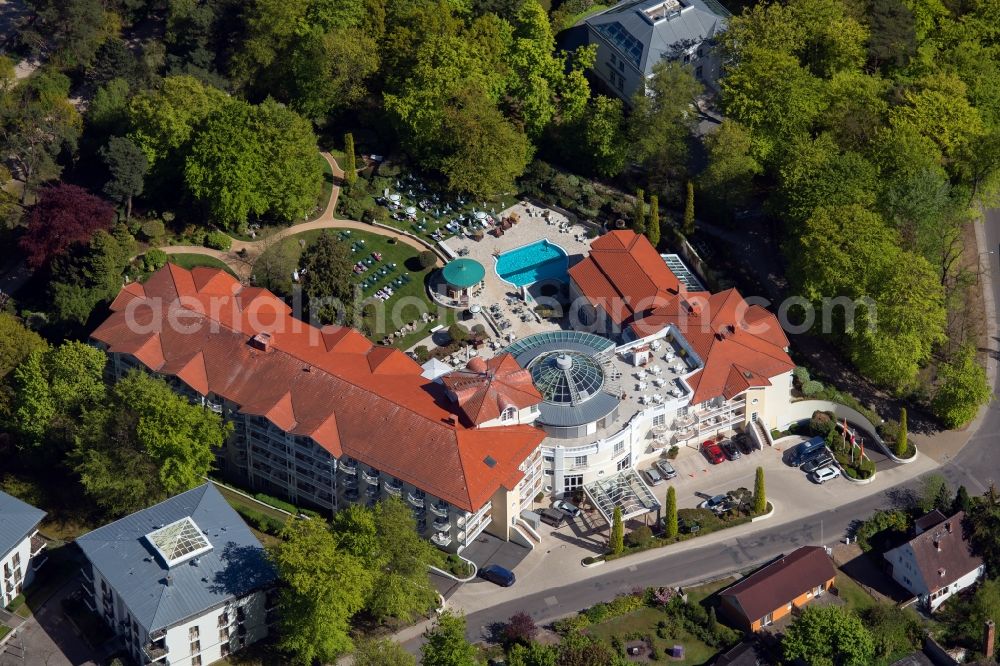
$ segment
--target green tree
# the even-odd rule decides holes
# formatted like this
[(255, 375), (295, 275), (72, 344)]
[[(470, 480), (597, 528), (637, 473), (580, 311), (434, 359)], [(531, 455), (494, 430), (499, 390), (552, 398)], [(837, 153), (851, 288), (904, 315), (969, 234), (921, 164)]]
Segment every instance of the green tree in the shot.
[(754, 514), (761, 515), (767, 512), (767, 503), (765, 484), (765, 476), (763, 467), (757, 467), (756, 472), (754, 490)]
[(641, 88), (632, 101), (633, 107), (629, 120), (629, 137), (633, 152), (646, 168), (651, 182), (661, 190), (668, 180), (682, 171), (687, 162), (688, 140), (697, 119), (696, 99), (702, 92), (702, 85), (694, 76), (690, 68), (672, 60), (662, 60), (654, 66), (653, 74), (646, 84), (649, 94)]
[(908, 453), (907, 411), (904, 406), (901, 410), (898, 435), (895, 443), (894, 452), (897, 457), (905, 457)]
[(611, 526), (610, 549), (612, 553), (617, 554), (621, 553), (624, 549), (624, 529), (621, 508), (616, 506), (614, 510), (612, 528)]
[(433, 608), (437, 600), (437, 594), (427, 575), (427, 565), (433, 561), (433, 546), (418, 534), (411, 510), (399, 498), (389, 498), (379, 503), (375, 508), (378, 546), (378, 571), (372, 591), (366, 603), (366, 609), (377, 619), (395, 618), (407, 622)]
[(352, 262), (349, 252), (344, 243), (332, 233), (325, 231), (302, 251), (300, 266), (303, 270), (302, 288), (306, 300), (306, 312), (313, 323), (353, 322), (355, 312)]
[(871, 663), (875, 652), (875, 642), (870, 632), (851, 610), (837, 606), (808, 606), (790, 625), (782, 640), (782, 649), (785, 659), (791, 661), (801, 660), (815, 666), (865, 666)]
[(75, 245), (68, 254), (57, 257), (51, 265), (51, 284), (53, 308), (60, 321), (82, 324), (86, 323), (96, 306), (100, 303), (112, 300), (116, 296), (124, 281), (123, 275), (135, 251), (134, 239), (123, 224), (119, 224), (109, 233), (103, 230), (96, 230), (88, 245)]
[(215, 461), (215, 452), (225, 441), (232, 429), (231, 425), (223, 422), (221, 416), (199, 405), (193, 404), (177, 393), (163, 380), (135, 370), (112, 386), (107, 407), (85, 413), (77, 435), (72, 460), (86, 493), (101, 507), (114, 516), (124, 515), (201, 484)]
[(424, 632), (425, 641), (421, 648), (421, 666), (476, 666), (479, 662), (476, 656), (476, 649), (465, 639), (466, 621), (464, 616), (454, 614), (450, 611), (443, 611), (438, 617), (435, 625)]
[(693, 234), (695, 230), (694, 190), (693, 183), (687, 180), (686, 189), (685, 206), (683, 224), (684, 233), (689, 236)]
[(575, 122), (563, 123), (561, 127), (560, 140), (562, 150), (574, 164), (578, 164), (587, 171), (605, 177), (613, 177), (621, 173), (626, 164), (628, 144), (622, 100), (597, 94), (588, 104), (585, 113)]
[(356, 159), (353, 133), (346, 133), (344, 136), (344, 143), (345, 163), (343, 167), (344, 173), (344, 180), (347, 185), (352, 185), (357, 181)]
[(646, 213), (645, 194), (643, 189), (639, 188), (636, 192), (632, 218), (632, 228), (636, 233), (641, 234), (645, 232), (646, 228)]
[(987, 404), (993, 396), (984, 368), (977, 363), (975, 347), (970, 344), (962, 347), (951, 361), (942, 364), (938, 367), (937, 384), (931, 403), (935, 415), (949, 428), (958, 428), (972, 420), (978, 412), (980, 406)]
[(589, 634), (574, 631), (563, 637), (558, 646), (558, 657), (556, 663), (560, 666), (624, 666), (630, 663), (627, 659), (612, 648), (607, 642)]
[(106, 145), (100, 150), (100, 155), (109, 171), (110, 177), (103, 190), (109, 197), (125, 206), (125, 218), (130, 221), (133, 197), (142, 193), (148, 164), (145, 154), (130, 139), (121, 137), (111, 137)]
[(282, 585), (279, 601), (281, 631), (278, 646), (291, 656), (293, 663), (307, 666), (316, 662), (332, 662), (353, 648), (349, 633), (351, 617), (362, 608), (372, 583), (371, 573), (356, 556), (340, 550), (324, 520), (293, 520), (286, 523), (281, 540), (269, 552)]
[(557, 666), (558, 649), (553, 646), (533, 642), (528, 645), (524, 645), (519, 643), (512, 646), (508, 652), (508, 664), (511, 666)]
[(89, 345), (73, 341), (69, 341), (51, 349), (33, 351), (13, 372), (15, 396), (12, 423), (22, 437), (21, 443), (37, 447), (47, 439), (54, 439), (61, 445), (70, 442), (76, 426), (84, 414), (103, 403), (105, 395), (103, 372), (108, 359), (103, 352)]
[(676, 491), (672, 484), (668, 489), (666, 497), (666, 507), (665, 530), (666, 536), (671, 539), (676, 538), (679, 532), (678, 521)]
[(970, 540), (973, 546), (974, 551), (983, 557), (986, 566), (993, 571), (1000, 563), (1000, 541), (995, 537), (1000, 531), (1000, 493), (992, 483), (985, 494), (971, 503), (971, 511), (967, 514)]
[(651, 245), (655, 248), (659, 245), (661, 235), (658, 196), (654, 194), (650, 196), (649, 209), (649, 219), (646, 231), (646, 235)]
[(964, 485), (960, 485), (956, 493), (954, 501), (951, 508), (951, 513), (956, 513), (963, 510), (967, 515), (970, 513), (972, 506), (972, 501), (965, 486)]
[(698, 185), (718, 215), (728, 215), (748, 205), (751, 192), (753, 179), (763, 173), (763, 165), (752, 155), (752, 143), (750, 135), (746, 128), (733, 120), (725, 119), (716, 131), (704, 138), (708, 155), (708, 166), (699, 176)]
[(14, 315), (6, 312), (0, 312), (0, 381), (4, 378), (29, 357), (34, 351), (43, 352), (49, 347), (40, 335), (24, 326), (20, 319)]
[(878, 603), (863, 611), (862, 617), (875, 642), (875, 655), (885, 660), (892, 655), (906, 653), (919, 648), (921, 640), (921, 627), (914, 616), (902, 609), (895, 606), (883, 603)]
[(931, 474), (924, 479), (919, 500), (919, 509), (924, 512), (928, 512), (934, 509), (945, 511), (949, 508), (952, 500), (948, 487), (947, 481), (941, 474)]
[(416, 666), (416, 659), (398, 643), (390, 639), (370, 639), (358, 642), (353, 657), (354, 666)]

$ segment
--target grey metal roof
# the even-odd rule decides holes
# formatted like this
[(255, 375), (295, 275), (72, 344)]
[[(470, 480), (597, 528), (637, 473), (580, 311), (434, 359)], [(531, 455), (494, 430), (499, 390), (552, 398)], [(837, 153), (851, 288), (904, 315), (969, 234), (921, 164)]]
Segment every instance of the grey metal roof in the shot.
[[(166, 628), (274, 582), (275, 574), (260, 543), (213, 485), (207, 483), (79, 537), (76, 542), (101, 575), (112, 586), (139, 624), (149, 632)], [(213, 550), (168, 567), (144, 535), (186, 517), (191, 518), (211, 544)]]
[(46, 512), (36, 508), (0, 490), (0, 557), (3, 557), (12, 550), (34, 531), (46, 514)]
[(539, 423), (559, 427), (566, 427), (577, 426), (596, 422), (614, 412), (620, 403), (618, 398), (605, 392), (599, 392), (586, 401), (576, 405), (568, 404), (556, 404), (545, 402), (539, 403), (539, 415), (537, 419)]
[(654, 65), (662, 59), (673, 59), (682, 51), (694, 45), (713, 38), (725, 31), (730, 13), (716, 0), (679, 0), (682, 10), (655, 22), (646, 16), (646, 12), (664, 4), (664, 0), (625, 0), (603, 12), (587, 18), (585, 22), (607, 42), (614, 45), (620, 55), (647, 76), (652, 73)]

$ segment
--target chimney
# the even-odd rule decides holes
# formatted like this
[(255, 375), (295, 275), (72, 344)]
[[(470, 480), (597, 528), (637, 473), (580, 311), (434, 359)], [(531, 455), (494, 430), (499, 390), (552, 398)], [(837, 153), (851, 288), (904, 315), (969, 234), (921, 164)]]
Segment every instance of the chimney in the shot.
[(249, 345), (254, 348), (265, 352), (269, 351), (269, 347), (271, 340), (271, 335), (268, 333), (262, 332), (254, 335), (249, 341)]
[(939, 538), (936, 535), (933, 541), (933, 545), (938, 552), (942, 551)]
[(168, 587), (172, 586), (172, 579), (171, 575), (168, 574), (165, 578), (165, 585)]
[(951, 534), (952, 532), (952, 524), (950, 521), (945, 523), (945, 528), (947, 532), (947, 533)]
[(995, 651), (995, 624), (993, 620), (989, 620), (984, 623), (983, 646), (983, 652), (987, 659), (992, 659)]

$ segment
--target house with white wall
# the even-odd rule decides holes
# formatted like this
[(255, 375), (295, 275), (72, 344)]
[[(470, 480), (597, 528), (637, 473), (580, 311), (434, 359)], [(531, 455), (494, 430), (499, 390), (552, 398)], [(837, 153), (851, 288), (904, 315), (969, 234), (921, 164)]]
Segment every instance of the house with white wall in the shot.
[(213, 484), (205, 484), (83, 535), (76, 542), (87, 559), (83, 569), (85, 604), (105, 620), (137, 663), (177, 666), (205, 666), (267, 636), (273, 620), (275, 574), (261, 545)]
[(922, 531), (906, 543), (885, 553), (884, 557), (890, 566), (893, 579), (914, 595), (925, 608), (933, 612), (950, 597), (973, 584), (983, 576), (985, 568), (982, 558), (972, 552), (971, 546), (963, 533), (964, 512), (960, 511), (932, 526), (925, 521), (921, 525)]
[(0, 577), (0, 607), (6, 607), (33, 582), (37, 570), (45, 561), (44, 555), (45, 541), (38, 534), (38, 527), (46, 513), (0, 490)]
[(725, 31), (730, 14), (717, 0), (625, 0), (585, 20), (588, 43), (597, 45), (597, 55), (592, 73), (612, 91), (628, 103), (638, 91), (646, 91), (646, 81), (654, 74), (654, 66), (663, 60), (679, 62), (690, 69), (697, 79), (713, 89), (720, 74), (721, 61), (716, 44), (717, 36)]

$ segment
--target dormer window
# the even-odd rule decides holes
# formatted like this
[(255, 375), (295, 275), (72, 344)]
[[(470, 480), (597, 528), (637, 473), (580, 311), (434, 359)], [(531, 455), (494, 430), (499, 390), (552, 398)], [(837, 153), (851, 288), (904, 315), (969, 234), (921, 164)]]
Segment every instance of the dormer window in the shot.
[(509, 406), (502, 411), (500, 420), (503, 422), (509, 422), (515, 420), (517, 415), (517, 411), (515, 407)]

